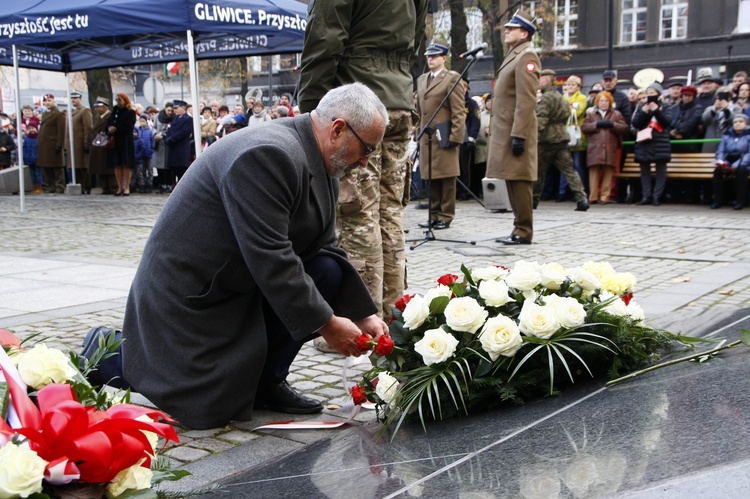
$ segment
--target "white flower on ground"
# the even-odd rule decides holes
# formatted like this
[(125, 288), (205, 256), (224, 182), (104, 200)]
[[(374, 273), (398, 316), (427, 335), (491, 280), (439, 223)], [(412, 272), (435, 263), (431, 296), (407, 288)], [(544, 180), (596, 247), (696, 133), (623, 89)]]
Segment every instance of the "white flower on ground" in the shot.
[(571, 279), (573, 281), (587, 291), (592, 291), (602, 286), (601, 285), (599, 279), (595, 275), (581, 267), (575, 267), (568, 270), (568, 275)]
[(499, 280), (503, 278), (508, 275), (509, 271), (507, 268), (498, 266), (490, 266), (471, 270), (471, 275), (474, 282), (477, 282), (485, 280), (490, 281)]
[(601, 280), (602, 288), (616, 295), (621, 296), (627, 293), (631, 293), (634, 289), (637, 281), (635, 276), (631, 273), (624, 272), (626, 273), (616, 273), (606, 277)]
[(414, 350), (421, 355), (425, 364), (428, 365), (443, 362), (452, 357), (459, 342), (455, 337), (441, 328), (426, 331), (423, 338), (414, 344)]
[(429, 303), (425, 301), (423, 297), (419, 295), (415, 295), (406, 306), (403, 312), (402, 316), (404, 320), (404, 326), (409, 329), (415, 329), (422, 325), (429, 316)]
[(542, 306), (527, 300), (523, 305), (522, 309), (519, 315), (519, 327), (522, 333), (532, 336), (544, 339), (549, 339), (561, 326), (552, 306)]
[(544, 296), (545, 304), (552, 307), (559, 322), (562, 327), (569, 328), (580, 326), (585, 322), (586, 316), (586, 312), (582, 304), (572, 297), (562, 297), (558, 295)]
[(382, 372), (377, 375), (378, 382), (375, 391), (378, 397), (386, 403), (391, 403), (397, 394), (398, 386), (398, 380), (388, 372)]
[(616, 273), (613, 267), (607, 262), (594, 262), (590, 261), (584, 263), (581, 267), (592, 274), (601, 281), (603, 279), (608, 276), (614, 275)]
[(488, 280), (484, 280), (479, 283), (478, 290), (480, 296), (488, 306), (498, 307), (510, 302), (515, 300), (509, 296), (509, 290), (508, 286), (504, 281)]
[(36, 391), (51, 383), (63, 383), (75, 376), (76, 371), (71, 365), (68, 357), (61, 350), (48, 348), (43, 344), (37, 344), (31, 350), (22, 351), (11, 359), (17, 364), (19, 375), (24, 382)]
[(27, 497), (32, 494), (41, 492), (45, 469), (48, 463), (25, 445), (18, 446), (12, 443), (7, 443), (0, 450), (0, 498), (16, 498)]
[(492, 361), (494, 361), (500, 356), (512, 357), (522, 346), (523, 342), (518, 325), (511, 318), (501, 315), (488, 319), (481, 332), (480, 338), (480, 342), (484, 350), (489, 354)]
[(442, 284), (438, 284), (438, 286), (428, 290), (424, 297), (424, 300), (429, 308), (432, 300), (438, 297), (446, 297), (450, 298), (452, 296), (452, 292), (451, 288)]
[(642, 308), (637, 304), (636, 300), (631, 299), (627, 306), (626, 305), (626, 310), (628, 314), (634, 321), (638, 322), (642, 322), (645, 318), (645, 314)]
[(447, 325), (455, 331), (474, 333), (482, 326), (487, 318), (488, 314), (487, 310), (478, 303), (476, 299), (468, 297), (455, 298), (449, 302), (445, 309), (444, 313)]
[(142, 466), (145, 458), (134, 465), (119, 472), (112, 481), (107, 486), (105, 495), (109, 498), (114, 498), (122, 494), (127, 490), (135, 490), (150, 489), (153, 476), (151, 469)]
[(541, 270), (541, 284), (547, 288), (554, 291), (559, 290), (567, 275), (566, 270), (562, 265), (553, 262), (542, 265)]
[(523, 291), (530, 291), (540, 284), (541, 280), (541, 266), (536, 262), (529, 262), (521, 260), (514, 264), (513, 268), (508, 275), (506, 279), (507, 284), (511, 287)]
[(600, 300), (604, 302), (613, 298), (615, 299), (603, 308), (603, 311), (615, 316), (624, 316), (629, 315), (627, 308), (624, 301), (620, 297), (613, 294), (607, 291), (603, 291), (600, 295)]

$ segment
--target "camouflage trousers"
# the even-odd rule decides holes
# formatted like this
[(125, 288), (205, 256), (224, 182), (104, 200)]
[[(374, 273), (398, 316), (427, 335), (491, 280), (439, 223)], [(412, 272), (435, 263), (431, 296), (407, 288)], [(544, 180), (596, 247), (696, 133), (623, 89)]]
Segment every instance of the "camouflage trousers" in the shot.
[(389, 123), (382, 142), (375, 153), (371, 156), (366, 167), (354, 169), (341, 178), (337, 216), (337, 230), (340, 246), (348, 253), (350, 261), (364, 280), (381, 316), (389, 318), (394, 302), (402, 296), (405, 286), (405, 245), (402, 216), (404, 207), (408, 204), (411, 169), (407, 151), (411, 121), (411, 112), (406, 110), (388, 110)]
[(550, 165), (554, 165), (564, 176), (577, 202), (583, 201), (588, 199), (582, 180), (575, 169), (573, 159), (567, 143), (559, 143), (555, 144), (543, 143), (538, 144), (538, 175), (537, 180), (534, 184), (533, 196), (535, 205), (539, 202), (543, 188), (546, 175)]

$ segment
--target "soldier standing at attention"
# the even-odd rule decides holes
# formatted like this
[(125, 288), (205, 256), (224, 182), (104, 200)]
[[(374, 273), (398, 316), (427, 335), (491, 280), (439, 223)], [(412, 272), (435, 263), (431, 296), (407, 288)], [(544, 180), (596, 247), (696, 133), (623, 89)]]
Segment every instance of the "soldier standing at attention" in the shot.
[(514, 228), (510, 236), (495, 241), (508, 245), (531, 244), (533, 235), (533, 186), (537, 178), (537, 120), (535, 112), (537, 90), (540, 78), (541, 62), (530, 41), (536, 30), (532, 15), (519, 9), (505, 26), (504, 41), (511, 47), (496, 75), (493, 94), (490, 130), (488, 145), (487, 176), (506, 180), (509, 199), (514, 215)]
[(541, 72), (539, 87), (542, 92), (542, 96), (536, 107), (538, 127), (538, 178), (534, 185), (533, 206), (537, 206), (540, 199), (547, 171), (551, 164), (555, 166), (565, 178), (577, 202), (575, 211), (586, 211), (590, 207), (582, 180), (575, 169), (572, 156), (568, 147), (569, 137), (566, 126), (571, 114), (571, 106), (557, 90), (555, 83), (556, 72), (550, 69), (546, 69)]
[[(430, 169), (426, 134), (422, 136), (420, 143), (420, 173), (422, 179), (429, 179), (431, 219), (430, 223), (424, 222), (419, 224), (422, 228), (448, 229), (455, 215), (456, 195), (456, 179), (460, 174), (459, 147), (464, 141), (466, 116), (465, 98), (466, 88), (464, 82), (460, 82), (440, 108), (430, 126), (435, 131), (432, 143), (432, 164)], [(419, 76), (417, 83), (417, 111), (421, 120), (420, 129), (424, 128), (456, 81), (460, 79), (459, 73), (445, 68), (449, 47), (433, 42), (425, 53), (428, 59), (429, 72)], [(448, 133), (450, 137), (439, 137), (440, 127), (445, 124), (443, 131)]]
[(73, 139), (71, 142), (66, 126), (66, 147), (69, 152), (72, 148), (74, 152), (73, 158), (75, 162), (75, 166), (71, 164), (69, 156), (69, 168), (75, 168), (76, 175), (76, 179), (81, 186), (82, 194), (90, 194), (91, 186), (89, 171), (89, 161), (90, 147), (93, 139), (92, 134), (93, 120), (91, 110), (82, 104), (82, 93), (73, 90), (70, 94), (72, 109)]
[[(342, 131), (359, 143), (363, 154), (369, 158), (367, 165), (347, 172), (340, 180), (336, 221), (339, 243), (364, 281), (382, 317), (390, 317), (392, 304), (403, 295), (405, 284), (405, 244), (403, 228), (403, 210), (409, 201), (410, 168), (407, 152), (412, 118), (414, 83), (410, 69), (415, 62), (424, 32), (428, 0), (383, 0), (376, 2), (364, 2), (352, 0), (321, 0), (309, 3), (307, 23), (301, 60), (300, 89), (298, 101), (300, 112), (311, 112), (330, 89), (354, 82), (362, 83), (374, 92), (387, 108), (388, 119), (383, 140), (380, 144), (365, 143), (361, 138), (364, 130), (356, 129), (350, 125)], [(323, 351), (334, 351), (319, 337), (314, 346)]]

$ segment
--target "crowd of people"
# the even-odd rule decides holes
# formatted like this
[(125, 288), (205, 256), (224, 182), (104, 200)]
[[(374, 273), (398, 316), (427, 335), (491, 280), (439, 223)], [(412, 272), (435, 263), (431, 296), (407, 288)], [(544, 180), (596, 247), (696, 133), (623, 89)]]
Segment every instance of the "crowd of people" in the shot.
[[(73, 181), (71, 170), (75, 170), (75, 182), (80, 184), (82, 194), (90, 194), (93, 187), (100, 187), (102, 195), (129, 196), (132, 190), (138, 193), (170, 193), (194, 159), (193, 114), (192, 106), (181, 100), (168, 101), (162, 109), (133, 102), (126, 93), (118, 93), (112, 101), (104, 96), (96, 99), (92, 110), (83, 105), (83, 94), (74, 90), (70, 95), (73, 139), (69, 135), (66, 112), (58, 107), (55, 94), (44, 94), (39, 105), (23, 104), (20, 130), (23, 140), (22, 156), (24, 164), (29, 166), (33, 185), (32, 194), (63, 193), (67, 184)], [(267, 110), (263, 102), (248, 95), (246, 105), (236, 104), (231, 111), (227, 105), (214, 100), (208, 105), (202, 102), (196, 119), (201, 119), (201, 145), (203, 149), (231, 132), (282, 117), (295, 116), (291, 94), (285, 93)], [(18, 164), (18, 138), (15, 114), (0, 113), (0, 170)]]
[[(584, 210), (587, 204), (630, 203), (659, 206), (663, 201), (705, 203), (715, 209), (720, 207), (730, 189), (733, 194), (732, 208), (739, 210), (746, 205), (749, 162), (745, 154), (750, 153), (745, 136), (749, 134), (746, 122), (750, 117), (750, 83), (746, 72), (738, 71), (727, 84), (713, 74), (711, 68), (699, 68), (695, 84), (687, 85), (683, 78), (651, 83), (645, 89), (634, 86), (619, 90), (616, 70), (606, 70), (585, 96), (580, 77), (571, 76), (563, 83), (561, 92), (554, 84), (556, 73), (550, 69), (541, 72), (536, 111), (539, 129), (538, 150), (538, 177), (534, 186), (534, 209), (540, 200), (575, 201), (577, 210)], [(668, 165), (673, 153), (706, 152), (715, 154), (715, 169), (712, 183), (691, 180), (667, 182)], [(486, 138), (493, 95), (474, 96), (480, 108), (481, 128), (476, 147), (473, 169), (477, 176), (483, 176), (486, 168)], [(629, 153), (641, 169), (640, 182), (614, 178)], [(571, 140), (566, 130), (571, 125), (578, 126), (582, 134), (580, 141)], [(558, 94), (568, 103), (568, 109), (552, 108)], [(563, 134), (555, 138), (555, 127)], [(474, 194), (481, 197), (481, 189)]]

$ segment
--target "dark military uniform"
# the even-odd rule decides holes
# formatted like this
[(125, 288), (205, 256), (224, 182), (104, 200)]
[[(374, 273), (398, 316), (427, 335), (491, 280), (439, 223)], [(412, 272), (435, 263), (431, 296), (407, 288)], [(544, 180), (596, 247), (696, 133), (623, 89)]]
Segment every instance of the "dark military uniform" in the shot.
[(539, 132), (538, 147), (538, 171), (537, 180), (534, 185), (534, 205), (538, 204), (548, 168), (553, 165), (563, 174), (577, 202), (587, 201), (587, 196), (582, 181), (575, 169), (571, 153), (568, 147), (569, 137), (566, 127), (567, 122), (571, 114), (570, 105), (557, 90), (555, 84), (551, 84), (542, 90), (543, 94), (541, 100), (536, 106), (536, 112)]
[(48, 193), (63, 193), (65, 189), (65, 179), (63, 150), (67, 119), (65, 115), (57, 107), (53, 107), (42, 115), (37, 144), (37, 166), (41, 167)]

